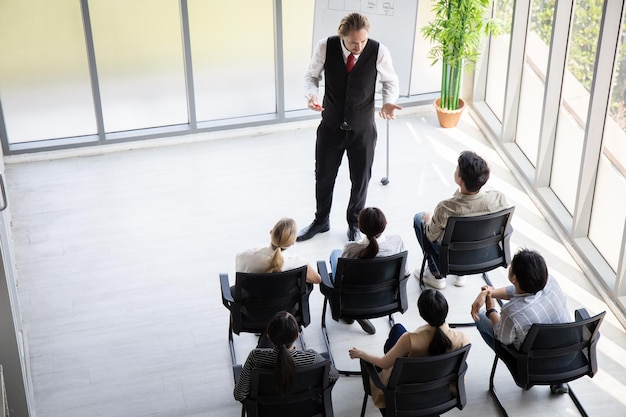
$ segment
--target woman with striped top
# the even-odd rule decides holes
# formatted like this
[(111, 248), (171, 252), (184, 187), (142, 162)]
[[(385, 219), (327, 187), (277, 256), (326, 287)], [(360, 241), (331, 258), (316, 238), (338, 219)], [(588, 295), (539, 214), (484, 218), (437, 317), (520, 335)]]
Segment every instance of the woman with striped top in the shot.
[[(295, 318), (289, 312), (283, 311), (275, 315), (268, 324), (265, 335), (262, 336), (258, 347), (250, 352), (234, 389), (234, 398), (238, 401), (242, 401), (249, 395), (252, 370), (256, 368), (271, 369), (275, 370), (280, 391), (286, 394), (290, 392), (296, 373), (296, 367), (307, 366), (327, 360), (323, 356), (313, 350), (296, 350), (294, 344), (299, 334), (299, 327)], [(338, 377), (338, 370), (331, 366), (329, 378), (333, 384)]]

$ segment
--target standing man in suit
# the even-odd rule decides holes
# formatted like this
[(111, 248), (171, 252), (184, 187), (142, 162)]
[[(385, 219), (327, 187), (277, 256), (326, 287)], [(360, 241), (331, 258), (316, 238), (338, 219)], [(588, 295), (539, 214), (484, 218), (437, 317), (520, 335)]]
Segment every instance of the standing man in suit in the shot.
[[(388, 48), (376, 41), (368, 38), (370, 23), (366, 16), (356, 13), (351, 13), (342, 19), (338, 28), (338, 35), (320, 40), (314, 48), (312, 59), (305, 77), (306, 96), (310, 110), (322, 112), (322, 119), (318, 128), (315, 153), (316, 201), (316, 212), (314, 221), (298, 233), (297, 241), (304, 241), (330, 229), (329, 219), (336, 176), (345, 150), (348, 157), (350, 177), (352, 186), (347, 211), (348, 241), (360, 240), (358, 217), (360, 210), (365, 206), (377, 136), (374, 114), (374, 98), (377, 75), (382, 83), (383, 106), (379, 113), (383, 119), (395, 119), (394, 111), (402, 108), (395, 104), (399, 96), (399, 84)], [(321, 106), (318, 100), (318, 89), (323, 71), (325, 78), (325, 92)]]

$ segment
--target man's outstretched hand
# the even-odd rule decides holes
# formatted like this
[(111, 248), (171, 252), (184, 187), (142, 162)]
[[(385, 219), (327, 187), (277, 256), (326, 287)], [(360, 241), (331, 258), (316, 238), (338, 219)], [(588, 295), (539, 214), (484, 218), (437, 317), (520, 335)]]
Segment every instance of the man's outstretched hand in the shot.
[(391, 103), (387, 103), (382, 106), (382, 107), (379, 113), (380, 116), (384, 119), (391, 120), (395, 119), (395, 113), (394, 115), (395, 110), (402, 110), (402, 107), (398, 105)]

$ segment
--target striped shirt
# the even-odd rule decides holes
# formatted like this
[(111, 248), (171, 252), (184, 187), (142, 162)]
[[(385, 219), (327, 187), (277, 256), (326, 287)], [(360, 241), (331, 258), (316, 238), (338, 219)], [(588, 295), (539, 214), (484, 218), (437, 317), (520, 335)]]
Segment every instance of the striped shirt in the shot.
[(553, 277), (549, 276), (545, 287), (535, 294), (514, 294), (514, 286), (507, 287), (507, 295), (511, 298), (502, 308), (499, 322), (494, 327), (494, 337), (505, 345), (512, 344), (519, 350), (530, 328), (534, 323), (547, 324), (571, 322), (571, 317), (567, 309), (565, 296), (557, 282)]
[[(258, 348), (251, 351), (246, 361), (243, 366), (239, 379), (236, 384), (234, 390), (234, 398), (238, 401), (243, 401), (248, 395), (250, 390), (252, 370), (256, 368), (269, 369), (273, 369), (278, 355), (278, 350), (275, 348)], [(323, 356), (313, 350), (297, 350), (295, 349), (290, 351), (292, 357), (296, 366), (299, 367), (311, 365), (322, 362), (326, 360)], [(331, 364), (330, 378), (331, 382), (338, 378), (338, 372)]]

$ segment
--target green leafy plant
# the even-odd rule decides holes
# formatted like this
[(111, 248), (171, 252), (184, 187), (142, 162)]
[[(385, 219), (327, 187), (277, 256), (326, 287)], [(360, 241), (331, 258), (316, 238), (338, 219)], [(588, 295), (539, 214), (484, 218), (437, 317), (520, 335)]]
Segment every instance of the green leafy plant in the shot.
[(461, 79), (464, 69), (472, 69), (480, 55), (480, 46), (484, 35), (497, 35), (500, 31), (501, 26), (497, 20), (486, 15), (492, 0), (436, 0), (433, 4), (433, 11), (436, 17), (429, 24), (421, 29), (425, 38), (434, 44), (429, 53), (428, 57), (433, 60), (432, 64), (442, 61), (442, 78), (440, 107), (449, 110), (454, 110), (458, 109)]

